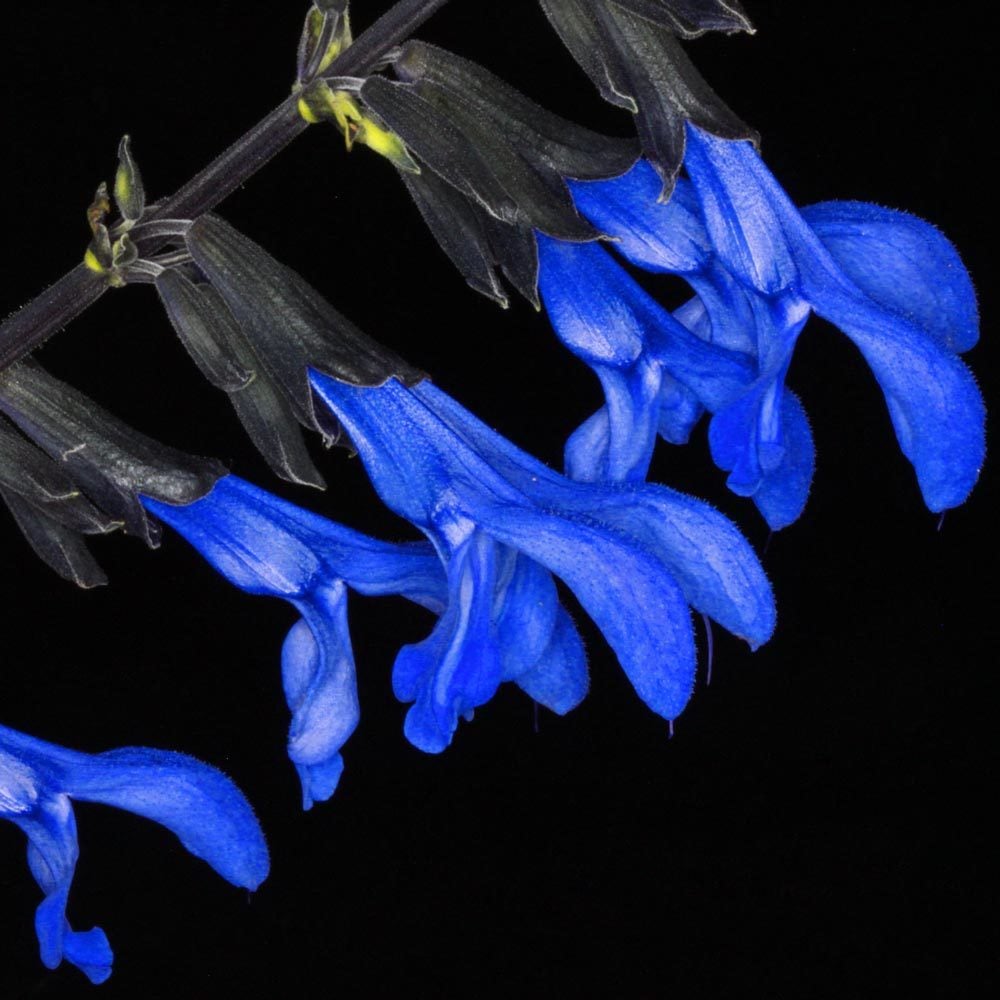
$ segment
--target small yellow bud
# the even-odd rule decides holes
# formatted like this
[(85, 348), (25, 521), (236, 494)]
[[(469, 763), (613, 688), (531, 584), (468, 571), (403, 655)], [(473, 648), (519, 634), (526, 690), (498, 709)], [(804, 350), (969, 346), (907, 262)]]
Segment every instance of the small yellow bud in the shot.
[(324, 72), (343, 51), (352, 44), (352, 36), (348, 12), (345, 11), (339, 18), (337, 30), (326, 51), (318, 67), (318, 73)]
[(131, 152), (130, 138), (127, 134), (121, 140), (118, 153), (119, 164), (114, 183), (114, 195), (117, 206), (126, 224), (132, 224), (142, 217), (145, 207), (145, 193), (140, 173)]
[(83, 262), (86, 267), (93, 272), (99, 274), (105, 273), (106, 269), (92, 249), (88, 248), (85, 253)]
[(387, 159), (399, 169), (413, 173), (420, 173), (420, 167), (410, 154), (401, 138), (386, 128), (377, 120), (364, 112), (354, 96), (344, 90), (334, 91), (324, 79), (316, 81), (303, 91), (298, 101), (298, 112), (303, 119), (311, 124), (324, 120), (332, 121), (343, 134), (348, 151), (352, 150), (355, 143), (361, 143)]
[(305, 97), (299, 97), (297, 104), (297, 109), (300, 116), (309, 124), (316, 124), (323, 120), (314, 111)]
[(417, 174), (421, 172), (419, 165), (414, 160), (409, 153), (405, 145), (398, 135), (379, 125), (369, 118), (365, 118), (362, 122), (355, 140), (361, 142), (390, 161), (398, 169)]

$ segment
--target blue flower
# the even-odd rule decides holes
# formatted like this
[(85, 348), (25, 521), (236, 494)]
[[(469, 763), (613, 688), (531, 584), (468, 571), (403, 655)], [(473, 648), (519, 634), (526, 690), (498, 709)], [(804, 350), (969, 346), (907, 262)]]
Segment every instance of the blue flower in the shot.
[(968, 276), (952, 245), (930, 225), (903, 213), (854, 202), (829, 202), (798, 212), (749, 143), (719, 140), (689, 125), (686, 161), (690, 184), (681, 183), (668, 206), (656, 205), (659, 183), (652, 168), (644, 163), (616, 180), (572, 185), (577, 205), (595, 224), (617, 239), (616, 248), (631, 261), (650, 270), (683, 275), (701, 300), (684, 308), (684, 323), (719, 347), (748, 353), (756, 362), (756, 377), (740, 397), (715, 411), (709, 435), (713, 458), (730, 473), (728, 483), (736, 493), (751, 496), (773, 528), (794, 522), (803, 508), (812, 476), (813, 448), (808, 423), (798, 399), (783, 386), (796, 342), (810, 311), (839, 326), (861, 351), (882, 388), (901, 449), (914, 466), (926, 505), (935, 512), (962, 504), (975, 483), (984, 455), (984, 406), (972, 376), (955, 355), (976, 343), (978, 326), (975, 296)]
[(555, 332), (566, 346), (593, 369), (600, 380), (606, 401), (567, 441), (565, 460), (567, 474), (579, 481), (640, 481), (646, 478), (657, 434), (674, 444), (684, 444), (705, 408), (714, 412), (740, 396), (755, 378), (755, 360), (748, 354), (719, 345), (700, 333), (698, 323), (705, 311), (696, 309), (697, 300), (674, 316), (642, 289), (600, 244), (572, 244), (539, 235), (539, 290)]
[(268, 874), (268, 855), (263, 835), (251, 808), (235, 785), (217, 770), (182, 754), (143, 748), (127, 748), (91, 755), (68, 750), (0, 726), (0, 817), (18, 825), (29, 839), (28, 864), (45, 897), (36, 912), (35, 923), (43, 965), (54, 970), (64, 958), (82, 970), (94, 984), (110, 977), (113, 956), (105, 934), (99, 927), (81, 933), (71, 928), (64, 914), (79, 851), (72, 800), (105, 803), (156, 821), (175, 833), (189, 852), (204, 860), (232, 884), (254, 890)]
[(292, 716), (287, 752), (301, 779), (304, 809), (333, 795), (343, 769), (341, 748), (358, 724), (359, 712), (355, 668), (346, 615), (346, 586), (368, 596), (399, 594), (433, 611), (443, 612), (447, 598), (445, 577), (433, 546), (421, 542), (393, 545), (372, 539), (284, 501), (231, 474), (219, 480), (211, 492), (191, 505), (174, 506), (143, 497), (146, 508), (184, 536), (223, 576), (248, 593), (280, 597), (292, 603), (303, 616), (289, 631), (282, 650), (283, 687)]
[(425, 752), (441, 752), (450, 742), (460, 715), (471, 721), (474, 710), (491, 699), (500, 682), (512, 681), (536, 701), (563, 715), (582, 701), (589, 687), (585, 649), (574, 624), (561, 604), (550, 572), (509, 546), (497, 544), (483, 532), (471, 530), (452, 550), (445, 542), (440, 551), (448, 572), (448, 600), (446, 610), (427, 640), (402, 648), (393, 667), (393, 690), (399, 700), (414, 703), (405, 720), (404, 733), (411, 742)]
[[(428, 640), (401, 653), (393, 676), (398, 696), (415, 702), (406, 719), (406, 735), (417, 745), (434, 752), (447, 746), (460, 716), (490, 698), (502, 679), (514, 674), (525, 687), (524, 664), (536, 663), (534, 682), (570, 702), (580, 697), (576, 670), (566, 671), (577, 654), (564, 643), (569, 620), (559, 617), (551, 573), (564, 580), (603, 632), (640, 697), (656, 712), (670, 720), (680, 713), (690, 696), (696, 671), (689, 604), (756, 646), (768, 639), (774, 627), (774, 604), (769, 584), (749, 544), (728, 520), (701, 502), (664, 488), (639, 484), (592, 484), (569, 481), (516, 448), (427, 381), (408, 388), (393, 379), (378, 387), (358, 387), (312, 372), (313, 389), (343, 424), (385, 504), (428, 534), (448, 570), (448, 606)], [(510, 577), (505, 608), (509, 616), (510, 648), (520, 652), (520, 662), (508, 662), (497, 640), (497, 580)]]
[[(728, 486), (741, 495), (751, 495), (772, 528), (783, 527), (798, 518), (809, 492), (815, 455), (808, 422), (796, 396), (766, 377), (785, 367), (808, 310), (784, 301), (774, 303), (743, 288), (714, 256), (695, 191), (689, 181), (679, 180), (669, 204), (658, 204), (659, 181), (649, 164), (641, 164), (619, 180), (576, 186), (577, 199), (619, 239), (619, 251), (648, 269), (682, 275), (699, 293), (672, 315), (657, 304), (602, 247), (579, 248), (552, 240), (540, 241), (540, 288), (554, 329), (562, 341), (597, 372), (607, 403), (572, 435), (566, 445), (566, 469), (573, 478), (589, 481), (643, 479), (647, 473), (657, 434), (673, 444), (684, 444), (704, 411), (714, 413), (710, 438), (716, 463), (732, 472)], [(750, 446), (730, 458), (718, 431), (763, 403), (775, 414), (782, 447), (755, 440), (757, 426), (751, 418), (745, 429)], [(647, 236), (654, 225), (658, 240)], [(782, 335), (758, 335), (758, 329)]]
[[(246, 592), (280, 597), (292, 603), (303, 615), (288, 634), (282, 653), (284, 688), (292, 718), (287, 751), (301, 778), (304, 809), (333, 795), (344, 767), (340, 750), (360, 720), (355, 670), (346, 614), (346, 587), (367, 596), (400, 595), (443, 616), (430, 640), (402, 649), (393, 668), (393, 688), (402, 701), (416, 700), (425, 673), (448, 674), (456, 650), (440, 644), (439, 637), (466, 631), (461, 596), (449, 593), (449, 581), (437, 550), (427, 542), (392, 544), (378, 541), (304, 510), (231, 475), (220, 480), (211, 493), (191, 505), (173, 506), (143, 497), (146, 507), (184, 536), (223, 575)], [(478, 582), (475, 627), (492, 640), (477, 651), (471, 644), (457, 647), (475, 659), (466, 665), (469, 676), (513, 680), (535, 700), (562, 714), (581, 701), (587, 690), (586, 658), (581, 639), (559, 599), (550, 575), (512, 550), (470, 544), (460, 557)], [(475, 679), (467, 679), (463, 697), (454, 703), (448, 739), (459, 714), (466, 715), (492, 695), (496, 683), (480, 680), (487, 693), (477, 696)], [(417, 715), (408, 716), (406, 733), (421, 750), (442, 750), (449, 740), (424, 738), (412, 728)]]

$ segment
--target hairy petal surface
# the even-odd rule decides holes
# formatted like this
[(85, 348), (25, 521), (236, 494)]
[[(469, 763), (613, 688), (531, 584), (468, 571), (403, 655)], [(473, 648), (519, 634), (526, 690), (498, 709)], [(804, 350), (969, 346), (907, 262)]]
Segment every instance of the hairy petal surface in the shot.
[(461, 540), (453, 525), (473, 523), (497, 541), (526, 554), (566, 582), (605, 635), (641, 697), (657, 712), (671, 719), (684, 707), (694, 679), (694, 648), (688, 604), (692, 603), (755, 644), (765, 640), (773, 627), (773, 597), (756, 557), (737, 530), (724, 518), (700, 502), (657, 487), (575, 483), (545, 467), (484, 426), (448, 396), (426, 382), (410, 390), (394, 381), (376, 390), (360, 390), (313, 373), (314, 387), (343, 423), (385, 502), (434, 537), (439, 548), (454, 553)]
[(975, 291), (970, 277), (953, 244), (933, 225), (907, 213), (861, 202), (833, 201), (803, 207), (801, 214), (843, 273), (869, 298), (927, 333), (943, 347), (958, 354), (973, 348), (979, 339), (979, 317)]
[(83, 932), (72, 930), (65, 913), (78, 855), (76, 826), (72, 799), (111, 805), (156, 821), (174, 833), (189, 852), (202, 859), (232, 884), (254, 890), (265, 878), (269, 867), (267, 847), (260, 826), (242, 793), (220, 771), (183, 754), (145, 748), (125, 748), (94, 755), (77, 753), (0, 726), (0, 817), (16, 823), (28, 837), (28, 865), (45, 897), (36, 912), (35, 925), (43, 964), (54, 969), (66, 958), (96, 984), (110, 977), (113, 955), (104, 932), (98, 928)]

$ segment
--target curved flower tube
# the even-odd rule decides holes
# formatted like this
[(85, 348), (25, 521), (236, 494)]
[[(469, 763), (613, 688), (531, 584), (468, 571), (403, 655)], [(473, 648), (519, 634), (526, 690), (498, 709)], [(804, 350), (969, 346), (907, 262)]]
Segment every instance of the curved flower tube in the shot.
[(156, 821), (175, 833), (189, 852), (205, 861), (231, 884), (253, 890), (268, 876), (269, 860), (263, 834), (248, 802), (232, 782), (217, 770), (183, 754), (144, 748), (125, 748), (94, 755), (75, 752), (0, 726), (0, 818), (16, 823), (27, 835), (29, 868), (46, 896), (36, 911), (35, 925), (43, 964), (53, 970), (65, 959), (78, 967), (95, 984), (110, 977), (113, 955), (106, 936), (99, 927), (82, 933), (71, 928), (65, 910), (79, 852), (72, 801), (100, 802)]
[[(749, 544), (728, 520), (703, 503), (659, 486), (576, 483), (548, 469), (494, 432), (427, 381), (407, 388), (393, 378), (378, 388), (349, 385), (312, 371), (310, 377), (316, 394), (342, 422), (384, 503), (426, 533), (447, 565), (450, 604), (428, 641), (403, 653), (397, 665), (397, 693), (415, 701), (407, 717), (407, 737), (427, 750), (444, 749), (461, 715), (490, 697), (505, 673), (487, 622), (499, 567), (516, 555), (530, 592), (551, 586), (550, 572), (563, 579), (601, 629), (640, 697), (657, 713), (670, 720), (680, 713), (690, 696), (696, 669), (689, 604), (756, 646), (769, 638), (776, 619), (771, 588)], [(531, 634), (542, 647), (547, 634), (556, 638), (563, 625), (550, 626), (546, 600), (519, 604), (533, 627), (518, 626), (518, 634)]]
[(344, 767), (340, 750), (360, 720), (355, 669), (346, 614), (346, 587), (369, 596), (399, 594), (437, 613), (446, 605), (446, 581), (434, 549), (426, 543), (390, 544), (372, 539), (280, 499), (231, 474), (218, 481), (210, 494), (187, 506), (174, 506), (143, 497), (146, 508), (185, 537), (215, 569), (237, 586), (250, 593), (280, 597), (292, 603), (303, 616), (289, 631), (282, 650), (283, 687), (292, 716), (287, 752), (301, 779), (304, 809), (333, 795)]
[(975, 483), (984, 455), (984, 405), (971, 373), (954, 355), (973, 346), (979, 334), (975, 295), (967, 273), (952, 245), (932, 226), (906, 214), (853, 202), (831, 202), (798, 211), (749, 143), (719, 140), (690, 125), (686, 165), (690, 180), (666, 207), (655, 204), (658, 182), (652, 168), (642, 163), (620, 179), (572, 185), (579, 209), (618, 241), (615, 247), (630, 260), (647, 269), (683, 275), (697, 292), (702, 306), (686, 306), (688, 325), (720, 347), (749, 350), (757, 362), (757, 376), (742, 397), (715, 414), (709, 436), (714, 459), (730, 473), (729, 485), (736, 493), (751, 496), (773, 528), (795, 521), (804, 505), (812, 475), (813, 447), (805, 412), (783, 384), (798, 336), (811, 311), (836, 324), (858, 346), (882, 388), (901, 449), (914, 466), (925, 503), (934, 512), (962, 504)]

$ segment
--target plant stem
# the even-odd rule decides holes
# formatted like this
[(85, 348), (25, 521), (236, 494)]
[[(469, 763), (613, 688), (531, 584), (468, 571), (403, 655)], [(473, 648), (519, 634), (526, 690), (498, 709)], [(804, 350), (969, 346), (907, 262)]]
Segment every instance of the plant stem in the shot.
[[(288, 98), (173, 195), (160, 202), (147, 216), (148, 220), (173, 217), (193, 218), (210, 210), (243, 184), (308, 127), (297, 111), (297, 98)], [(29, 353), (93, 304), (108, 287), (105, 279), (80, 264), (0, 324), (0, 371)], [(324, 75), (333, 76), (365, 75), (373, 70), (384, 53), (403, 41), (449, 0), (400, 0), (360, 36), (330, 66)]]

